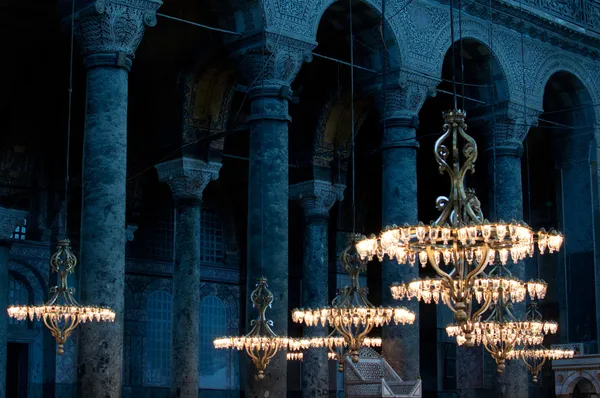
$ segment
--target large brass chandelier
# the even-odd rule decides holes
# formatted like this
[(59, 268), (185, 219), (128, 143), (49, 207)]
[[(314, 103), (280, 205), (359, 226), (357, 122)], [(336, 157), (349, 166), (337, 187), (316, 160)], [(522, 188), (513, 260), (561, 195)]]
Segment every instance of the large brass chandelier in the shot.
[[(288, 350), (293, 352), (308, 348), (309, 344), (308, 339), (297, 339), (277, 336), (272, 330), (273, 322), (266, 318), (266, 310), (271, 307), (274, 298), (272, 293), (268, 288), (267, 279), (263, 277), (257, 279), (256, 289), (251, 293), (251, 300), (254, 306), (258, 311), (258, 317), (251, 322), (252, 330), (244, 336), (230, 337), (223, 337), (215, 339), (213, 343), (216, 349), (230, 349), (245, 350), (258, 370), (256, 377), (259, 380), (264, 379), (264, 370), (271, 360), (279, 351)], [(289, 360), (298, 360), (302, 357), (301, 353), (293, 353), (285, 357)]]
[[(548, 349), (543, 346), (541, 341), (535, 345), (520, 347), (511, 351), (507, 355), (507, 359), (521, 359), (525, 364), (528, 370), (532, 375), (532, 382), (537, 383), (539, 375), (545, 363), (551, 360), (571, 358), (574, 356), (574, 351), (572, 350), (558, 348), (554, 349)], [(537, 309), (537, 304), (532, 303), (527, 313), (526, 320), (541, 322), (542, 318), (541, 314)]]
[[(307, 326), (332, 326), (343, 339), (346, 351), (344, 355), (339, 350), (335, 352), (337, 361), (341, 361), (345, 354), (350, 355), (354, 363), (358, 362), (360, 348), (367, 344), (376, 346), (377, 339), (373, 345), (373, 340), (367, 337), (373, 328), (390, 324), (393, 320), (394, 324), (412, 324), (415, 319), (415, 314), (403, 307), (375, 307), (367, 298), (369, 288), (360, 286), (359, 275), (367, 269), (367, 261), (358, 254), (356, 242), (365, 237), (359, 234), (351, 234), (349, 238), (349, 246), (344, 249), (340, 255), (341, 262), (350, 277), (350, 285), (340, 289), (336, 298), (332, 303), (332, 306), (318, 309), (293, 309), (292, 314), (292, 321), (299, 323), (303, 323)], [(313, 347), (342, 347), (335, 337), (312, 338)]]
[[(517, 346), (528, 347), (541, 344), (546, 334), (556, 334), (558, 327), (557, 323), (552, 321), (546, 322), (541, 320), (541, 315), (533, 307), (529, 309), (524, 320), (519, 321), (511, 312), (512, 304), (499, 300), (486, 320), (476, 322), (470, 325), (470, 330), (473, 335), (473, 340), (477, 345), (482, 344), (494, 359), (497, 365), (497, 373), (503, 373), (507, 359), (513, 358), (513, 352)], [(464, 328), (456, 324), (445, 327), (449, 336), (455, 336), (459, 346), (466, 342)]]
[[(496, 297), (500, 297), (506, 286), (512, 299), (523, 297), (523, 286), (520, 282), (502, 279), (484, 281), (480, 276), (488, 265), (497, 261), (501, 264), (517, 263), (528, 256), (533, 256), (536, 243), (541, 254), (555, 252), (562, 246), (563, 236), (554, 230), (547, 232), (543, 229), (536, 233), (522, 221), (491, 223), (484, 218), (479, 201), (473, 190), (467, 187), (465, 179), (468, 173), (474, 173), (478, 152), (476, 141), (466, 133), (467, 126), (465, 122), (466, 112), (459, 110), (450, 110), (444, 114), (443, 133), (434, 145), (434, 154), (440, 173), (446, 173), (450, 180), (450, 193), (448, 197), (440, 196), (436, 201), (436, 207), (442, 214), (427, 227), (422, 223), (412, 226), (388, 226), (380, 234), (358, 242), (356, 246), (361, 260), (383, 259), (386, 255), (399, 263), (413, 266), (418, 263), (423, 267), (430, 265), (441, 279), (436, 281), (414, 281), (406, 287), (392, 287), (392, 291), (398, 298), (409, 295), (424, 300), (439, 299), (450, 308), (458, 325), (463, 329), (466, 345), (472, 345), (473, 332), (470, 328)], [(484, 300), (484, 305), (473, 313), (473, 300), (476, 296)], [(540, 286), (532, 283), (531, 292), (536, 291)], [(459, 152), (459, 140), (464, 142)]]
[(50, 289), (50, 299), (44, 304), (40, 306), (10, 306), (7, 311), (9, 316), (20, 321), (27, 320), (43, 320), (44, 324), (51, 332), (57, 343), (57, 354), (61, 356), (64, 352), (64, 344), (75, 328), (81, 323), (94, 321), (103, 322), (115, 322), (115, 313), (111, 309), (102, 307), (84, 306), (80, 305), (74, 297), (74, 289), (68, 286), (68, 275), (73, 273), (77, 264), (77, 257), (72, 253), (69, 239), (58, 241), (56, 252), (50, 258), (51, 271), (58, 273), (59, 283)]

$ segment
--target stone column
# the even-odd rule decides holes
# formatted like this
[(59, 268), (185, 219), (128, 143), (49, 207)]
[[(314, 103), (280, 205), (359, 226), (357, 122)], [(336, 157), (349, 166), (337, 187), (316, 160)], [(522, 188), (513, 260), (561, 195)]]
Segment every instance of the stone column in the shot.
[(175, 235), (175, 256), (173, 276), (172, 337), (172, 372), (171, 397), (197, 397), (199, 388), (199, 360), (200, 338), (199, 332), (200, 322), (199, 315), (200, 303), (200, 215), (203, 191), (210, 181), (217, 179), (221, 164), (182, 157), (156, 166), (161, 181), (168, 184), (173, 194), (176, 208)]
[[(302, 300), (302, 308), (317, 308), (329, 305), (328, 282), (328, 245), (329, 211), (337, 200), (343, 200), (344, 185), (338, 184), (334, 185), (325, 181), (313, 180), (290, 186), (290, 198), (299, 201), (303, 208), (305, 216)], [(327, 349), (312, 349), (305, 352), (302, 369), (302, 394), (303, 398), (327, 397), (329, 393), (329, 385), (328, 358)], [(305, 337), (325, 337), (328, 333), (327, 328), (319, 327), (305, 327), (303, 333)]]
[[(286, 336), (289, 314), (287, 294), (288, 288), (288, 160), (288, 125), (291, 121), (288, 110), (288, 103), (292, 96), (291, 84), (304, 61), (308, 59), (316, 43), (307, 43), (279, 34), (262, 32), (254, 38), (241, 43), (244, 47), (237, 50), (233, 54), (239, 61), (244, 80), (249, 84), (248, 93), (251, 111), (248, 121), (250, 129), (249, 160), (248, 209), (247, 292), (251, 292), (257, 277), (264, 276), (268, 278), (269, 287), (274, 296), (274, 302), (267, 315), (274, 323), (274, 332)], [(278, 353), (266, 368), (264, 380), (255, 380), (256, 370), (253, 365), (249, 365), (245, 397), (285, 397), (287, 393), (287, 365), (284, 353)], [(247, 298), (246, 325), (250, 328), (250, 321), (256, 317), (256, 312)]]
[(6, 396), (6, 379), (7, 357), (7, 335), (8, 315), (6, 310), (8, 306), (7, 298), (8, 282), (9, 253), (11, 244), (10, 236), (15, 230), (17, 226), (22, 224), (28, 212), (0, 207), (0, 398), (11, 398)]
[(79, 326), (78, 385), (78, 397), (121, 397), (122, 391), (125, 252), (125, 232), (128, 75), (137, 46), (141, 40), (146, 26), (153, 26), (156, 22), (155, 12), (162, 3), (157, 0), (97, 0), (77, 12), (75, 29), (87, 72), (86, 112), (82, 178), (83, 183), (80, 246), (81, 302), (89, 305), (108, 306), (118, 314), (114, 323), (86, 323)]
[[(386, 89), (386, 101), (381, 100), (377, 102), (383, 117), (382, 123), (384, 127), (382, 142), (382, 226), (410, 224), (416, 224), (418, 220), (417, 187), (417, 152), (416, 129), (418, 125), (418, 112), (427, 97), (432, 92), (431, 87), (435, 87), (434, 83), (409, 75), (403, 75), (404, 84), (392, 85)], [(414, 380), (420, 377), (419, 342), (419, 302), (414, 300), (400, 302), (393, 299), (389, 286), (395, 282), (409, 282), (419, 276), (418, 267), (410, 267), (385, 258), (382, 265), (382, 306), (394, 306), (403, 305), (418, 315), (414, 325), (391, 325), (383, 327), (383, 355), (404, 380)]]
[[(523, 147), (521, 143), (524, 139), (529, 129), (522, 120), (503, 119), (488, 126), (488, 134), (494, 134), (496, 140), (487, 139), (487, 147), (489, 183), (489, 195), (490, 210), (487, 216), (490, 221), (496, 221), (503, 220), (507, 222), (514, 220), (519, 221), (523, 219), (523, 199), (521, 171), (521, 159), (523, 155)], [(524, 398), (528, 397), (528, 375), (526, 367), (522, 361), (507, 361), (505, 370), (501, 375), (493, 376), (493, 386), (494, 394), (499, 397)], [(515, 278), (526, 281), (525, 263), (520, 261), (517, 265), (511, 263), (508, 268)], [(526, 304), (522, 303), (513, 304), (511, 312), (519, 319), (525, 316)], [(494, 367), (488, 371), (496, 373)], [(495, 181), (493, 174), (495, 168)], [(495, 147), (492, 145), (495, 140)]]

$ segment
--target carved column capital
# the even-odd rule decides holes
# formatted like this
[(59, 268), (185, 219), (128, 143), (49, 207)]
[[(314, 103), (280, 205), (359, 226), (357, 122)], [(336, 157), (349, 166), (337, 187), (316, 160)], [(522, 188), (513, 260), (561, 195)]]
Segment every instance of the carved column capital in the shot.
[(388, 77), (384, 97), (383, 83), (380, 76), (372, 83), (368, 90), (374, 100), (374, 104), (378, 109), (384, 119), (394, 119), (400, 117), (410, 119), (417, 117), (420, 110), (426, 99), (436, 95), (436, 88), (440, 81), (417, 73), (409, 71), (392, 72)]
[(278, 32), (266, 30), (257, 34), (243, 38), (235, 44), (232, 55), (241, 65), (242, 78), (249, 87), (249, 96), (259, 95), (264, 86), (289, 87), (304, 63), (312, 61), (312, 51), (318, 43), (296, 39)]
[(332, 184), (329, 182), (317, 180), (312, 180), (290, 186), (289, 191), (290, 199), (299, 201), (304, 210), (305, 216), (308, 221), (317, 218), (321, 218), (325, 219), (329, 217), (329, 211), (336, 201), (343, 201), (343, 192), (347, 186), (340, 184)]
[(136, 50), (143, 36), (145, 28), (155, 26), (157, 22), (155, 13), (162, 4), (161, 0), (96, 0), (75, 14), (75, 32), (86, 66), (91, 67), (99, 65), (108, 65), (117, 66), (129, 69)]
[(28, 214), (27, 211), (11, 209), (2, 207), (0, 207), (0, 240), (9, 239), (12, 234), (15, 230), (17, 226), (23, 225), (25, 219)]
[(155, 166), (158, 172), (159, 180), (168, 184), (176, 202), (185, 201), (194, 201), (201, 202), (203, 192), (210, 181), (217, 180), (222, 164), (215, 162), (208, 162), (186, 157), (176, 159), (159, 164)]

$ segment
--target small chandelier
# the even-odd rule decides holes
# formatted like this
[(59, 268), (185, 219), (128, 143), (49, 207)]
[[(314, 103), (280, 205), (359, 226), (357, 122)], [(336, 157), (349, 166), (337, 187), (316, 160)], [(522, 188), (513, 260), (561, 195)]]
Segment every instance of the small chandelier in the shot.
[[(354, 363), (358, 362), (360, 349), (367, 341), (367, 336), (373, 328), (390, 324), (393, 320), (394, 324), (412, 324), (415, 319), (415, 314), (403, 307), (376, 307), (367, 300), (368, 288), (360, 286), (359, 275), (367, 269), (367, 260), (358, 254), (356, 241), (357, 242), (365, 237), (359, 234), (350, 234), (350, 245), (340, 253), (341, 262), (350, 277), (350, 285), (340, 289), (331, 306), (319, 309), (295, 309), (292, 313), (292, 320), (310, 327), (320, 325), (324, 327), (328, 324), (336, 330), (343, 339), (347, 347), (346, 355), (350, 355)], [(336, 354), (339, 362), (344, 357), (340, 354)]]
[[(542, 368), (547, 361), (552, 360), (572, 358), (575, 354), (573, 350), (561, 349), (547, 349), (540, 343), (535, 346), (518, 348), (508, 353), (507, 359), (522, 359), (528, 370), (532, 375), (532, 382), (537, 383), (539, 374)], [(527, 320), (541, 321), (542, 317), (541, 314), (537, 309), (537, 304), (532, 303), (527, 314)]]
[[(468, 329), (477, 345), (482, 344), (494, 359), (497, 365), (497, 372), (502, 373), (505, 368), (506, 360), (513, 358), (513, 352), (516, 346), (528, 347), (541, 344), (546, 334), (553, 334), (557, 332), (558, 326), (556, 322), (543, 322), (540, 314), (535, 310), (539, 316), (534, 315), (529, 308), (524, 321), (518, 321), (510, 311), (511, 303), (506, 303), (500, 299), (488, 318), (484, 321), (467, 324)], [(455, 336), (459, 346), (467, 342), (463, 326), (452, 324), (445, 328), (449, 336)]]
[[(442, 214), (427, 227), (422, 223), (412, 226), (399, 227), (395, 225), (386, 227), (380, 235), (359, 241), (356, 246), (361, 260), (370, 260), (377, 257), (381, 262), (386, 255), (399, 263), (413, 266), (418, 263), (424, 268), (428, 263), (441, 279), (439, 286), (442, 300), (453, 312), (455, 320), (461, 327), (474, 322), (481, 313), (472, 313), (472, 300), (478, 288), (478, 278), (489, 264), (497, 260), (504, 266), (511, 260), (516, 264), (528, 256), (533, 256), (536, 242), (541, 254), (554, 252), (560, 249), (564, 237), (554, 230), (547, 232), (543, 229), (536, 233), (522, 221), (491, 223), (484, 218), (479, 201), (472, 189), (466, 187), (465, 177), (469, 172), (474, 173), (478, 151), (476, 141), (466, 133), (465, 111), (451, 110), (444, 114), (445, 121), (442, 135), (435, 143), (434, 154), (441, 173), (448, 173), (451, 185), (449, 197), (440, 196), (436, 201), (436, 207)], [(419, 293), (426, 298), (431, 292), (431, 285), (426, 283), (413, 285), (411, 295), (418, 297)], [(470, 342), (472, 335), (465, 326), (465, 339)], [(465, 142), (461, 152), (458, 147), (459, 137)], [(400, 289), (395, 292), (397, 297), (408, 294)], [(452, 142), (448, 147), (446, 141)], [(464, 162), (461, 166), (461, 157)]]
[[(256, 377), (259, 380), (264, 379), (264, 370), (274, 356), (281, 350), (297, 351), (308, 348), (309, 344), (307, 339), (297, 339), (277, 336), (271, 328), (273, 324), (272, 320), (266, 319), (266, 310), (271, 307), (274, 298), (272, 293), (268, 288), (267, 279), (263, 277), (257, 279), (256, 289), (251, 293), (251, 300), (254, 306), (258, 311), (258, 317), (251, 322), (252, 328), (250, 332), (244, 336), (236, 337), (224, 337), (215, 339), (213, 343), (216, 349), (230, 349), (245, 350), (248, 355), (252, 360), (258, 371)], [(290, 360), (302, 359), (300, 355), (293, 355), (285, 357)]]
[(59, 285), (50, 288), (50, 298), (43, 306), (10, 306), (7, 311), (9, 316), (23, 322), (27, 317), (30, 321), (42, 319), (46, 327), (50, 330), (58, 345), (57, 350), (58, 355), (64, 354), (64, 344), (73, 331), (78, 325), (89, 321), (108, 322), (115, 322), (115, 312), (108, 308), (85, 306), (80, 305), (73, 296), (75, 292), (73, 288), (68, 287), (68, 275), (73, 273), (77, 263), (77, 259), (71, 250), (70, 241), (66, 239), (58, 241), (57, 250), (50, 259), (51, 271), (57, 273), (59, 277)]

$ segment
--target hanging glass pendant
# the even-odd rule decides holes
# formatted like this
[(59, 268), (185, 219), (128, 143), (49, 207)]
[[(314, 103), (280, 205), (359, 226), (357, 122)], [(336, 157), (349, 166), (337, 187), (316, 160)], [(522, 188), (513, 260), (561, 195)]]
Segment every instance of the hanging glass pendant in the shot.
[(64, 345), (75, 328), (82, 322), (115, 322), (115, 312), (108, 308), (87, 306), (80, 305), (73, 296), (75, 291), (68, 286), (68, 275), (73, 273), (77, 264), (77, 257), (72, 253), (69, 239), (58, 241), (56, 252), (52, 256), (50, 261), (51, 271), (57, 273), (59, 278), (59, 285), (50, 288), (50, 299), (42, 306), (9, 306), (7, 315), (20, 321), (28, 319), (32, 321), (41, 319), (57, 341), (57, 354), (61, 356), (64, 352)]

